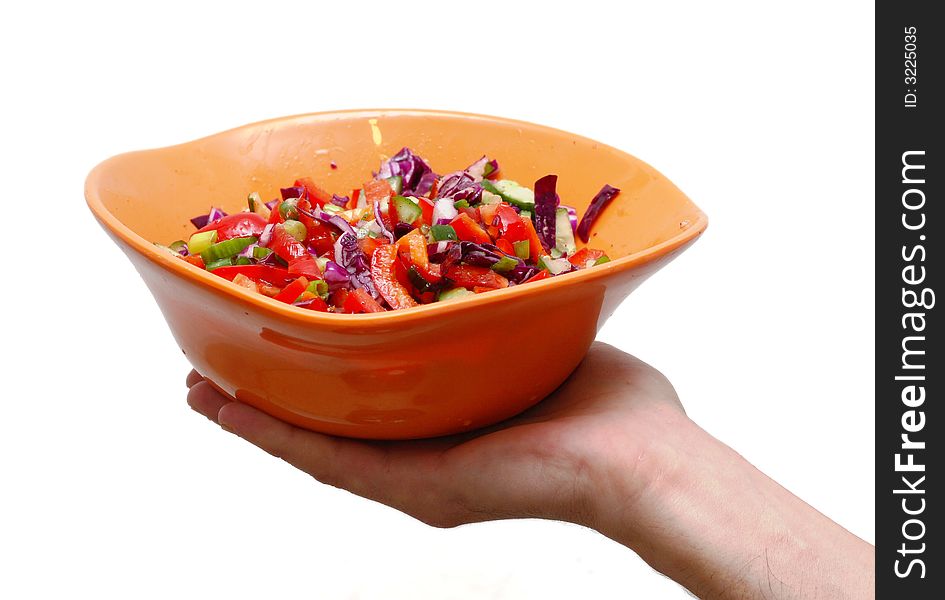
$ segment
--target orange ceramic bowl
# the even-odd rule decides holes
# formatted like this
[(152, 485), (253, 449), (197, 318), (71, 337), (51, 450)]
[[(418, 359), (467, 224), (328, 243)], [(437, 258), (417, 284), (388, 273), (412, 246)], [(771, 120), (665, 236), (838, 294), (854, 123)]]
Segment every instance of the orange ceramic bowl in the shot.
[[(87, 178), (85, 195), (94, 215), (135, 266), (155, 298), (179, 346), (196, 369), (222, 392), (298, 426), (330, 434), (373, 439), (421, 438), (456, 433), (492, 424), (532, 406), (559, 386), (581, 361), (601, 326), (630, 292), (694, 241), (707, 226), (707, 218), (679, 189), (649, 165), (617, 149), (573, 134), (525, 122), (469, 114), (421, 110), (356, 110), (295, 116), (248, 125), (178, 146), (119, 155), (99, 164)], [(582, 212), (604, 182), (622, 190), (593, 227), (590, 246), (606, 251), (613, 261), (590, 269), (456, 301), (376, 314), (352, 315), (319, 313), (290, 306), (237, 286), (174, 257), (153, 245), (187, 237), (193, 231), (188, 218), (206, 212), (211, 203), (229, 212), (241, 210), (250, 190), (272, 199), (297, 177), (310, 176), (327, 190), (344, 191), (359, 187), (381, 161), (408, 145), (441, 173), (461, 168), (485, 153), (499, 160), (503, 176), (529, 185), (544, 174), (557, 173), (561, 200)]]

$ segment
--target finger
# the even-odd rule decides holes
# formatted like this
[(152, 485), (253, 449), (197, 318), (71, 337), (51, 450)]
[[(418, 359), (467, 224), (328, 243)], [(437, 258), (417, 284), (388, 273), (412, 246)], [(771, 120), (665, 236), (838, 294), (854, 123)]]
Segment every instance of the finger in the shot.
[(186, 384), (188, 388), (192, 388), (196, 384), (203, 380), (203, 377), (195, 370), (191, 370), (186, 379)]
[(430, 512), (436, 493), (435, 463), (443, 450), (438, 443), (395, 443), (381, 444), (336, 437), (309, 431), (290, 425), (250, 406), (236, 401), (221, 406), (218, 415), (220, 425), (273, 455), (279, 457), (322, 482), (389, 505), (424, 519)]
[(188, 393), (187, 400), (191, 408), (211, 420), (218, 423), (217, 416), (221, 408), (232, 401), (215, 390), (206, 381), (200, 381), (191, 387)]

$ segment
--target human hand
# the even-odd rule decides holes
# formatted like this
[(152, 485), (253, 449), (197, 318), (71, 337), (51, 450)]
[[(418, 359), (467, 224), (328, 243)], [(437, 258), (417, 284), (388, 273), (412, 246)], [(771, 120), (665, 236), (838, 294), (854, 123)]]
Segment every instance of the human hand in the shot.
[(658, 458), (668, 436), (666, 431), (686, 420), (682, 407), (670, 383), (652, 367), (605, 344), (595, 343), (575, 373), (549, 397), (522, 415), (485, 430), (430, 440), (387, 442), (364, 441), (332, 437), (294, 427), (249, 406), (224, 398), (193, 371), (188, 377), (190, 406), (226, 429), (324, 482), (394, 507), (426, 523), (440, 527), (501, 518), (540, 517), (571, 521), (593, 526), (595, 519), (594, 505), (598, 477), (606, 477), (603, 466), (611, 463), (614, 454), (639, 458), (638, 488), (643, 490), (661, 469)]

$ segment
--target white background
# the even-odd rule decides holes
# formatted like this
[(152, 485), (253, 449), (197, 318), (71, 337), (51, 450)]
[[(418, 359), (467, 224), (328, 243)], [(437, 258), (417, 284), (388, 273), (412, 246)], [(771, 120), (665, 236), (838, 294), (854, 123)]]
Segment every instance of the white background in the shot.
[(185, 405), (186, 363), (132, 267), (91, 218), (82, 196), (84, 175), (99, 161), (122, 151), (173, 144), (263, 118), (342, 107), (430, 107), (501, 115), (561, 127), (627, 150), (661, 169), (710, 215), (710, 227), (699, 243), (628, 298), (599, 336), (655, 365), (669, 375), (693, 418), (811, 504), (867, 540), (873, 540), (873, 7), (864, 2), (712, 3), (541, 2), (522, 8), (510, 2), (358, 3), (338, 0), (319, 7), (255, 1), (212, 10), (194, 2), (163, 2), (144, 7), (90, 3), (4, 5), (0, 19), (2, 102), (0, 141), (6, 237), (3, 284), (0, 539), (0, 597), (209, 598), (686, 598), (680, 587), (652, 571), (630, 551), (588, 530), (552, 522), (510, 521), (438, 531), (382, 506), (325, 486), (213, 426)]

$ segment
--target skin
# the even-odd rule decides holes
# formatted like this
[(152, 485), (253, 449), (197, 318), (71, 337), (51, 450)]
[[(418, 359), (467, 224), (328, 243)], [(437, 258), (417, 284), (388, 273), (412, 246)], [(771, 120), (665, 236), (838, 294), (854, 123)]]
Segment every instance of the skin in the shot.
[(189, 406), (231, 432), (326, 483), (389, 505), (432, 526), (445, 527), (496, 519), (532, 517), (562, 520), (590, 527), (637, 552), (649, 564), (703, 599), (812, 599), (873, 598), (874, 549), (777, 484), (688, 418), (670, 382), (651, 366), (606, 344), (595, 343), (577, 371), (553, 394), (522, 415), (482, 431), (431, 440), (400, 442), (369, 442), (333, 437), (300, 429), (218, 394), (194, 371), (187, 377)]

